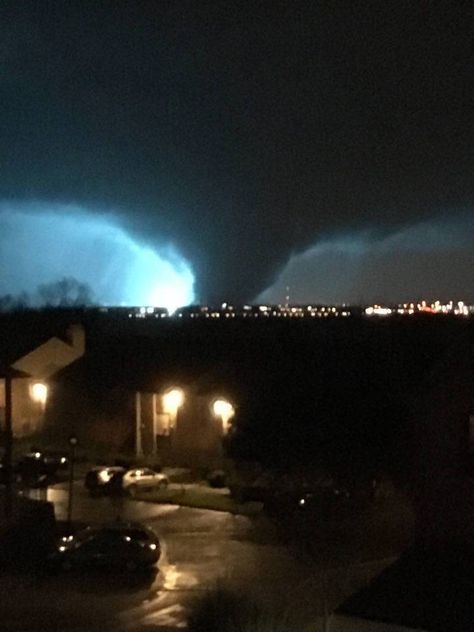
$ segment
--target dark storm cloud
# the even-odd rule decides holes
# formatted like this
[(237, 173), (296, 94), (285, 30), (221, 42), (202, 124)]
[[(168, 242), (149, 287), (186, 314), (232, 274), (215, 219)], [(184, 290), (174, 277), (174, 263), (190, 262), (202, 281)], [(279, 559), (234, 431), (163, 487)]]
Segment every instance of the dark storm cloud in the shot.
[(174, 0), (167, 2), (71, 2), (3, 2), (0, 11), (0, 56), (3, 77), (0, 85), (1, 199), (34, 200), (76, 205), (89, 209), (110, 207), (127, 216), (136, 233), (174, 244), (194, 266), (198, 294), (203, 300), (250, 299), (271, 282), (294, 252), (302, 251), (328, 231), (376, 227), (387, 231), (474, 201), (472, 97), (472, 5), (458, 3), (396, 2), (331, 3), (297, 2), (214, 3)]
[(396, 231), (388, 235), (381, 235), (377, 230), (341, 234), (323, 239), (304, 251), (291, 257), (273, 284), (257, 297), (258, 302), (282, 304), (289, 291), (291, 301), (295, 303), (347, 303), (402, 302), (420, 299), (435, 300), (463, 299), (474, 302), (474, 218), (473, 214), (464, 212), (450, 218), (420, 222)]

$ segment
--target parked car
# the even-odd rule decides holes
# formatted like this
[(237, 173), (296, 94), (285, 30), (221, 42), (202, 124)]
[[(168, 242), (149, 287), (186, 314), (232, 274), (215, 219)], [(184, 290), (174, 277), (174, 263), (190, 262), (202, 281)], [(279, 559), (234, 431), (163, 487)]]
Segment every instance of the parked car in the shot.
[(47, 466), (51, 468), (56, 468), (56, 471), (65, 471), (69, 469), (69, 457), (66, 453), (62, 451), (47, 450), (40, 452), (43, 456), (44, 461)]
[(294, 516), (299, 513), (302, 513), (319, 517), (327, 517), (336, 511), (345, 506), (350, 497), (349, 493), (345, 488), (332, 485), (322, 485), (309, 489), (305, 488), (300, 490), (294, 490), (290, 492), (280, 492), (275, 494), (267, 499), (264, 505), (265, 512), (271, 516), (287, 515), (287, 517)]
[(157, 534), (152, 528), (142, 524), (143, 523), (128, 521), (120, 521), (118, 520), (113, 523), (105, 525), (108, 528), (121, 530), (128, 536), (139, 541), (153, 543), (157, 545), (157, 549), (159, 554), (161, 553), (160, 542)]
[(53, 475), (57, 473), (60, 470), (64, 470), (68, 468), (68, 457), (63, 452), (59, 452), (46, 450), (38, 450), (34, 449), (28, 453), (24, 454), (20, 459), (18, 463), (19, 467), (28, 467), (32, 466), (40, 469), (42, 473)]
[(123, 467), (117, 466), (97, 466), (87, 472), (84, 483), (90, 494), (90, 495), (95, 496), (106, 494), (121, 493), (123, 490), (122, 483), (122, 479), (126, 471)]
[(61, 471), (68, 468), (68, 460), (65, 454), (47, 451), (34, 450), (22, 456), (15, 467), (15, 470), (23, 483), (31, 487), (45, 486), (55, 482), (61, 477)]
[(345, 488), (325, 486), (300, 495), (300, 497), (295, 499), (299, 511), (309, 511), (322, 512), (324, 515), (342, 506), (350, 497), (349, 493)]
[(132, 497), (140, 490), (150, 490), (155, 488), (162, 489), (166, 488), (169, 483), (168, 477), (164, 474), (156, 472), (148, 468), (135, 468), (129, 470), (123, 475), (122, 482), (123, 489)]
[(65, 570), (71, 570), (77, 568), (97, 568), (134, 571), (152, 566), (158, 562), (161, 552), (158, 536), (146, 526), (136, 523), (118, 522), (97, 527), (89, 527), (80, 531), (74, 535), (65, 536), (60, 541), (56, 551), (49, 557), (53, 567)]

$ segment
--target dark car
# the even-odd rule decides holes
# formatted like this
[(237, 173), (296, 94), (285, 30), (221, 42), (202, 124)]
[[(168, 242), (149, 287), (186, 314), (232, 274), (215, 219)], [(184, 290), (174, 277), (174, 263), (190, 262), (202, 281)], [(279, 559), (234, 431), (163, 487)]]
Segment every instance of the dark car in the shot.
[(56, 482), (61, 478), (61, 472), (68, 469), (68, 460), (65, 454), (45, 451), (35, 450), (22, 456), (14, 469), (23, 483), (32, 487), (45, 485)]
[(118, 523), (99, 527), (89, 527), (73, 535), (62, 537), (56, 550), (49, 559), (54, 567), (64, 570), (95, 568), (134, 571), (150, 567), (158, 562), (161, 552), (158, 538), (150, 528), (132, 523)]
[(120, 466), (99, 466), (92, 469), (87, 472), (84, 483), (89, 492), (92, 496), (96, 496), (116, 493), (117, 494), (123, 493), (123, 489), (122, 482), (126, 469)]
[(280, 492), (267, 499), (264, 506), (265, 512), (271, 516), (285, 515), (297, 517), (295, 516), (302, 513), (313, 515), (319, 517), (328, 517), (346, 506), (346, 504), (350, 497), (349, 493), (345, 488), (332, 485), (321, 485), (310, 489), (306, 488), (289, 492)]
[(69, 469), (69, 457), (62, 451), (45, 450), (47, 451), (42, 452), (44, 462), (46, 467), (57, 470), (55, 472), (61, 471), (65, 471)]
[(324, 487), (308, 492), (306, 492), (293, 499), (296, 504), (296, 508), (300, 511), (313, 511), (324, 514), (327, 514), (340, 507), (349, 499), (350, 495), (348, 491), (344, 488), (336, 487)]
[(58, 452), (34, 450), (22, 456), (18, 463), (19, 469), (29, 469), (34, 468), (44, 474), (53, 475), (57, 474), (59, 470), (66, 470), (68, 467), (68, 458), (64, 453)]
[(103, 524), (98, 527), (93, 525), (82, 530), (92, 532), (98, 529), (104, 529), (116, 531), (122, 533), (123, 535), (142, 542), (154, 543), (157, 547), (158, 552), (160, 552), (159, 539), (154, 530), (149, 527), (138, 522), (128, 521), (124, 521), (117, 519), (115, 521)]

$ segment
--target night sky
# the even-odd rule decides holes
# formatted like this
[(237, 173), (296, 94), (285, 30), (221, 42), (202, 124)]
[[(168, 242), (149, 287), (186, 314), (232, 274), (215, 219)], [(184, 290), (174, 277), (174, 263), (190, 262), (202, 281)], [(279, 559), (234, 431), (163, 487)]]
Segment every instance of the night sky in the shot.
[[(196, 301), (251, 301), (262, 293), (267, 300), (282, 301), (287, 283), (294, 287), (295, 300), (314, 302), (321, 300), (348, 301), (454, 295), (474, 300), (474, 258), (470, 252), (474, 237), (474, 63), (474, 5), (469, 2), (390, 1), (364, 2), (245, 2), (163, 1), (64, 2), (3, 0), (0, 9), (1, 100), (0, 259), (4, 291), (23, 290), (29, 274), (27, 253), (45, 249), (38, 222), (50, 211), (58, 216), (58, 240), (68, 245), (67, 229), (77, 233), (96, 216), (121, 226), (135, 244), (180, 253), (194, 272)], [(43, 282), (62, 276), (64, 271), (52, 248), (50, 261), (31, 260)], [(6, 221), (7, 212), (10, 247), (21, 228), (22, 267), (13, 274), (12, 251), (6, 257)], [(97, 261), (97, 270), (80, 281), (101, 277), (106, 246)], [(33, 221), (25, 242), (24, 214)], [(75, 235), (70, 248), (83, 248)]]

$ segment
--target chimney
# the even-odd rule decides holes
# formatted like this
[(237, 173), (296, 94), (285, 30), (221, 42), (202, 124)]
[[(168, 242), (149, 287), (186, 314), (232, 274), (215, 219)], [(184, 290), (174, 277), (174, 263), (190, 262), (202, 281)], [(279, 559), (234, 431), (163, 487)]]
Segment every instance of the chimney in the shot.
[(84, 356), (85, 348), (85, 331), (83, 325), (79, 324), (70, 325), (67, 331), (67, 338), (69, 343), (76, 352), (78, 357)]

